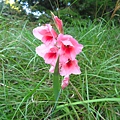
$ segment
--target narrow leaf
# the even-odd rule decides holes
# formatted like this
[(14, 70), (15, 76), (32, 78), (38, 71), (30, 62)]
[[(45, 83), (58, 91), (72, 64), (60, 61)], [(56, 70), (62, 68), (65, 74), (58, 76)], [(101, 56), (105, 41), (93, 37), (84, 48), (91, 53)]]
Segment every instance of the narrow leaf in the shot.
[(60, 85), (59, 74), (59, 57), (58, 57), (55, 68), (53, 76), (53, 89), (55, 100), (57, 100), (59, 96), (60, 89)]

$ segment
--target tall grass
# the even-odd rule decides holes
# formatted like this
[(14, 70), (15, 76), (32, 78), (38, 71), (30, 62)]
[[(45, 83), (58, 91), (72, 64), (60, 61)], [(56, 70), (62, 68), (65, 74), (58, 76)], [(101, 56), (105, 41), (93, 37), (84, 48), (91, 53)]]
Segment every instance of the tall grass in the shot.
[(35, 39), (32, 33), (32, 29), (36, 27), (39, 23), (30, 23), (27, 21), (17, 20), (0, 17), (0, 77), (0, 119), (3, 120), (46, 120), (50, 119), (55, 120), (59, 119), (68, 120), (118, 120), (120, 117), (120, 44), (120, 33), (119, 35), (120, 28), (115, 25), (113, 21), (107, 22), (101, 18), (98, 23), (96, 22), (86, 21), (80, 20), (72, 21), (71, 25), (64, 24), (65, 33), (73, 35), (84, 47), (82, 54), (77, 57), (79, 64), (81, 68), (82, 74), (78, 75), (71, 75), (70, 80), (71, 82), (68, 87), (64, 90), (62, 92), (56, 109), (53, 109), (55, 104), (53, 93), (52, 84), (52, 75), (48, 72), (49, 66), (44, 63), (43, 59), (36, 55), (35, 50), (36, 47), (42, 43), (39, 40)]

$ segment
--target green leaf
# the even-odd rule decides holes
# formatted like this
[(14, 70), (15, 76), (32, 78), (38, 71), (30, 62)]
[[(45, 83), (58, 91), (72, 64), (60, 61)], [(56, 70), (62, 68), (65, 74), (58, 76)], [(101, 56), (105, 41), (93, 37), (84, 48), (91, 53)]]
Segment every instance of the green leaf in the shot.
[(59, 75), (60, 77), (59, 72), (59, 57), (58, 57), (55, 68), (53, 76), (53, 89), (55, 100), (57, 101), (59, 97), (60, 88), (60, 84)]

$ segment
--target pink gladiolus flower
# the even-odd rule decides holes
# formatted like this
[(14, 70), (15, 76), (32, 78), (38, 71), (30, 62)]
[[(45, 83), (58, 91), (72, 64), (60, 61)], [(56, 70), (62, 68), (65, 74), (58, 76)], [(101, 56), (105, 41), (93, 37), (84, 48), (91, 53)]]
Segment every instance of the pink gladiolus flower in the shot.
[(36, 49), (36, 53), (40, 56), (45, 60), (45, 63), (50, 64), (54, 66), (56, 63), (56, 61), (58, 56), (57, 51), (58, 53), (58, 48), (55, 46), (53, 46), (49, 47), (43, 44), (42, 45), (37, 47)]
[(62, 20), (61, 20), (51, 12), (52, 17), (57, 28), (60, 33), (63, 33), (63, 24)]
[(33, 30), (33, 34), (36, 38), (40, 40), (46, 45), (54, 45), (56, 43), (56, 39), (55, 39), (57, 36), (57, 34), (50, 24), (46, 24), (45, 26), (41, 26), (34, 29)]
[(56, 16), (54, 16), (54, 21), (56, 25), (56, 26), (60, 33), (63, 33), (63, 24), (62, 20), (61, 20)]
[(45, 63), (50, 64), (54, 66), (55, 66), (57, 58), (58, 58), (58, 53), (57, 55), (58, 49), (58, 48), (54, 46), (55, 47), (50, 48), (48, 52), (46, 53), (44, 57)]
[[(43, 44), (39, 45), (41, 46), (36, 47), (36, 52), (39, 56), (43, 58), (46, 64), (50, 64), (51, 65), (51, 69), (50, 67), (49, 72), (54, 73), (55, 67), (55, 65), (57, 69), (59, 66), (59, 74), (62, 76), (64, 76), (64, 78), (61, 85), (62, 89), (66, 88), (68, 86), (69, 82), (69, 76), (72, 74), (79, 74), (81, 73), (80, 68), (78, 65), (78, 61), (76, 59), (76, 55), (80, 53), (82, 51), (83, 47), (83, 45), (78, 43), (79, 42), (70, 35), (64, 35), (63, 32), (63, 24), (62, 20), (61, 20), (51, 12), (52, 16), (52, 17), (57, 28), (60, 34), (58, 35), (55, 31), (50, 24), (47, 24), (43, 26), (37, 27), (34, 29), (33, 30), (33, 34), (37, 39), (41, 40)], [(56, 74), (55, 72), (54, 76), (58, 75), (58, 73)], [(58, 78), (56, 77), (55, 76), (54, 81), (57, 78), (58, 81)], [(58, 58), (59, 56), (59, 60)], [(60, 61), (57, 61), (58, 60)], [(57, 63), (59, 64), (56, 64)]]
[(81, 73), (80, 68), (78, 65), (78, 62), (75, 58), (75, 60), (69, 60), (65, 63), (63, 63), (60, 69), (60, 75), (63, 76), (69, 76), (71, 74), (80, 74)]
[(71, 35), (67, 35), (59, 34), (57, 40), (57, 45), (60, 49), (59, 50), (60, 57), (60, 61), (63, 60), (61, 61), (65, 62), (69, 59), (74, 60), (77, 54), (78, 54), (82, 51), (83, 45), (79, 44)]
[(63, 89), (68, 86), (69, 82), (69, 76), (65, 76), (63, 80), (62, 81), (62, 86), (61, 84), (62, 89)]
[(49, 47), (45, 47), (47, 46), (44, 44), (39, 45), (41, 46), (36, 47), (36, 52), (40, 57), (44, 58), (45, 54), (49, 51)]

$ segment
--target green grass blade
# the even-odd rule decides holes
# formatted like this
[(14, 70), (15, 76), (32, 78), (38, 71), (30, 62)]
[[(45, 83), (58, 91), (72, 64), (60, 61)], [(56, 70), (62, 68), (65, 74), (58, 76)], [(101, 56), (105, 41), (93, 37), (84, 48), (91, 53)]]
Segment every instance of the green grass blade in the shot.
[(97, 99), (89, 100), (81, 101), (77, 102), (69, 103), (63, 105), (57, 106), (57, 109), (59, 109), (63, 108), (67, 106), (76, 105), (83, 104), (81, 105), (85, 104), (97, 102), (102, 102), (109, 101), (116, 102), (120, 102), (120, 98), (100, 98), (102, 99)]

